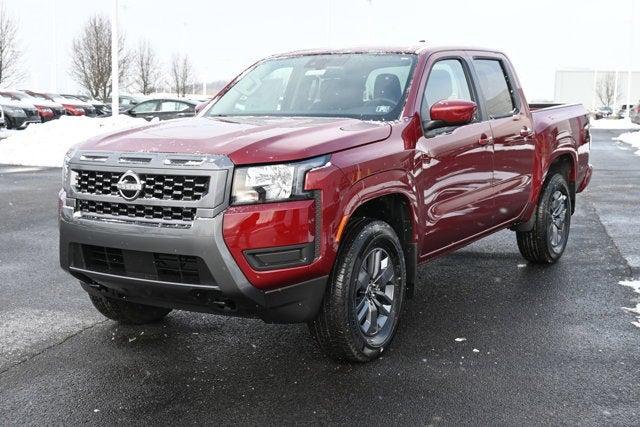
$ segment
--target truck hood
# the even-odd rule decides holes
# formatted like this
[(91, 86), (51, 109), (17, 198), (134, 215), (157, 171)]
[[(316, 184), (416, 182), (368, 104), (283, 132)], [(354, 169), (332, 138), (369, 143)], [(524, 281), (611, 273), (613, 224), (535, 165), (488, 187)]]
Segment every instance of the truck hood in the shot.
[(91, 139), (79, 145), (77, 149), (97, 151), (132, 152), (155, 152), (189, 154), (212, 154), (227, 155), (236, 165), (293, 161), (331, 153), (386, 139), (391, 134), (391, 125), (383, 122), (367, 122), (355, 119), (337, 118), (259, 118), (253, 117), (235, 118), (197, 118), (174, 120), (119, 132)]

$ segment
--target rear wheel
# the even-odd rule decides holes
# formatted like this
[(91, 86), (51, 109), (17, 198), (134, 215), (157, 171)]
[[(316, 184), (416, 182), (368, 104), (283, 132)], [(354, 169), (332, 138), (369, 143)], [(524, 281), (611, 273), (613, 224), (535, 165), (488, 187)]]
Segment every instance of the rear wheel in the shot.
[(519, 249), (524, 258), (534, 263), (547, 264), (555, 263), (563, 254), (569, 237), (571, 216), (571, 199), (568, 185), (562, 174), (557, 173), (548, 180), (541, 196), (535, 212), (535, 222), (532, 230), (525, 232), (517, 232), (517, 240)]
[(100, 296), (90, 295), (90, 300), (96, 309), (107, 318), (126, 324), (144, 324), (159, 321), (172, 311), (171, 309), (140, 304)]
[(335, 264), (319, 314), (309, 325), (310, 332), (324, 352), (335, 359), (345, 361), (365, 362), (377, 358), (391, 341), (396, 331), (406, 287), (406, 269), (404, 255), (399, 239), (391, 226), (383, 221), (369, 221), (357, 224), (347, 235)]

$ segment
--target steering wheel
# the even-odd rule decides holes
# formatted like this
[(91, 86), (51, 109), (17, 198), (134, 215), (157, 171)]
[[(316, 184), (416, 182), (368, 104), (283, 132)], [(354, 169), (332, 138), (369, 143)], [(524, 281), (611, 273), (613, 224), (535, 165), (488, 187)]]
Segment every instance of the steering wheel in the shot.
[(378, 98), (372, 99), (365, 102), (365, 105), (368, 106), (372, 105), (379, 106), (386, 106), (390, 107), (390, 111), (394, 108), (395, 108), (398, 102), (391, 99), (380, 97)]

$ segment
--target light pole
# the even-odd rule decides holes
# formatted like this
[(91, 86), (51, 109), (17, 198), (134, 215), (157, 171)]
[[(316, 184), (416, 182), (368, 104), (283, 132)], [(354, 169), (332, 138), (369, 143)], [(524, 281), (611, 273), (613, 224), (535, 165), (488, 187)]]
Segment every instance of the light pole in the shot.
[(631, 118), (630, 117), (631, 94), (633, 58), (634, 35), (634, 30), (635, 4), (634, 0), (630, 0), (631, 4), (630, 28), (629, 51), (629, 66), (627, 80), (626, 107), (626, 111), (627, 117)]
[(118, 27), (118, 0), (113, 0), (113, 9), (111, 35), (112, 38), (111, 43), (111, 69), (112, 87), (112, 116), (115, 117), (119, 114), (119, 70)]
[(593, 84), (593, 88), (592, 107), (592, 111), (596, 111), (596, 105), (597, 85), (597, 77), (598, 73), (597, 68), (594, 72)]
[(52, 30), (52, 54), (53, 56), (51, 70), (51, 91), (58, 94), (57, 79), (57, 26), (56, 15), (57, 9), (56, 4), (56, 0), (51, 2), (53, 11), (51, 12), (53, 32)]

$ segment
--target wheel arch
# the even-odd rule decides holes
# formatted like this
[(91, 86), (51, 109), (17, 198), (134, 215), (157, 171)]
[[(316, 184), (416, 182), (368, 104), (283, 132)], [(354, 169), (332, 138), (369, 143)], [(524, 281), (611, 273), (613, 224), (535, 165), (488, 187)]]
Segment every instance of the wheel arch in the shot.
[(533, 223), (535, 220), (535, 209), (538, 204), (549, 179), (557, 172), (563, 173), (568, 185), (570, 194), (572, 214), (575, 212), (576, 188), (577, 166), (577, 154), (573, 146), (569, 146), (570, 142), (568, 140), (566, 145), (555, 150), (550, 156), (548, 162), (542, 162), (544, 171), (533, 175), (538, 177), (535, 182), (529, 206), (526, 210), (524, 217), (526, 219), (509, 228), (515, 231), (530, 231), (533, 227)]
[(363, 219), (373, 219), (385, 221), (392, 227), (398, 236), (405, 252), (405, 261), (407, 269), (407, 286), (408, 296), (412, 295), (413, 287), (415, 282), (417, 263), (417, 244), (419, 232), (418, 227), (418, 213), (416, 197), (412, 182), (406, 175), (406, 171), (390, 171), (368, 177), (358, 182), (357, 202), (350, 204), (343, 216), (339, 239)]
[[(543, 182), (544, 182), (543, 188), (551, 177), (558, 172), (562, 174), (567, 182), (569, 189), (571, 201), (571, 209), (572, 215), (575, 211), (576, 190), (577, 170), (577, 155), (574, 150), (566, 149), (568, 150), (559, 150), (555, 152), (551, 159)], [(538, 199), (542, 193), (541, 190)]]

